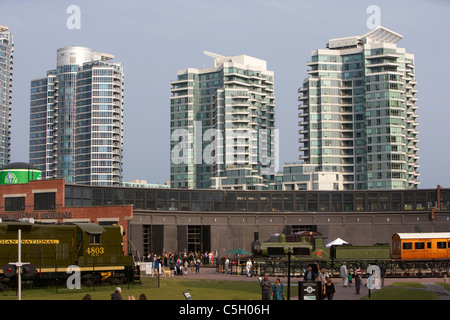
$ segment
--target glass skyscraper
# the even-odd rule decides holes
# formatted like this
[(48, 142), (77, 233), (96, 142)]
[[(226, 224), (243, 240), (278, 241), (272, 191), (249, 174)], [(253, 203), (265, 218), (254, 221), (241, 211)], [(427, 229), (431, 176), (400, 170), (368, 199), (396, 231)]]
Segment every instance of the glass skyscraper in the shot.
[(331, 173), (331, 177), (336, 177), (336, 188), (345, 190), (362, 189), (402, 189), (417, 188), (419, 184), (417, 103), (414, 56), (395, 44), (403, 38), (399, 34), (380, 26), (361, 36), (330, 39), (326, 49), (319, 49), (312, 52), (311, 61), (307, 63), (309, 77), (305, 79), (299, 91), (300, 160), (315, 172)]
[(266, 188), (276, 165), (276, 150), (274, 76), (274, 72), (266, 70), (266, 61), (244, 55), (226, 57), (221, 55), (205, 52), (209, 56), (214, 58), (214, 67), (198, 69), (192, 68), (178, 71), (177, 80), (171, 82), (172, 87), (171, 92), (171, 184), (171, 188), (211, 188), (260, 190)]
[(123, 151), (123, 68), (121, 64), (109, 62), (115, 57), (109, 54), (99, 53), (84, 47), (67, 47), (57, 50), (57, 68), (47, 72), (47, 76), (31, 81), (30, 118), (30, 163), (41, 169), (43, 178), (63, 178), (69, 183), (96, 185), (122, 185)]
[(0, 25), (0, 167), (2, 167), (10, 162), (10, 152), (11, 130), (11, 116), (12, 94), (13, 59), (14, 48), (13, 37), (7, 26)]

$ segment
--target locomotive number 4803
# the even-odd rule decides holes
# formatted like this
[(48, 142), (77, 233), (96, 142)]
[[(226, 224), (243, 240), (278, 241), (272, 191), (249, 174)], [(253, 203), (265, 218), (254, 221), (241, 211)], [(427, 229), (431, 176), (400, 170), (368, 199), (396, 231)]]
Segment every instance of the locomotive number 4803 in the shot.
[(86, 251), (88, 255), (95, 256), (101, 255), (104, 254), (104, 247), (88, 247)]

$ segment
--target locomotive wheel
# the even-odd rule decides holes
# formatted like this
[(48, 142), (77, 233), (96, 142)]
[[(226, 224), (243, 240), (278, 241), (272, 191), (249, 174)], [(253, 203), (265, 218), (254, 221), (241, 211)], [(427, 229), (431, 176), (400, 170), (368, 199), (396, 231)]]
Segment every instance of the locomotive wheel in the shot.
[(22, 282), (22, 287), (25, 288), (29, 289), (33, 287), (33, 280), (25, 280), (23, 281)]
[(81, 280), (82, 286), (91, 287), (94, 285), (94, 278), (92, 274), (87, 274), (83, 275)]
[(125, 278), (124, 275), (120, 274), (116, 275), (115, 275), (112, 280), (114, 285), (120, 285), (124, 283), (125, 282)]
[(92, 279), (84, 279), (86, 280), (82, 281), (82, 285), (86, 287), (92, 287), (94, 282), (93, 281)]

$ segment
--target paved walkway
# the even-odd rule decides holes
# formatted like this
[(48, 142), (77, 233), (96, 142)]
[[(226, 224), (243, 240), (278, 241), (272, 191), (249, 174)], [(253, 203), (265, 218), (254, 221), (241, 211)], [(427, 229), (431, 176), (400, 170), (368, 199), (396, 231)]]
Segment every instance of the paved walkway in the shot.
[[(438, 294), (441, 300), (450, 300), (450, 292), (446, 290), (441, 286), (436, 283), (444, 283), (444, 278), (387, 278), (384, 282), (384, 287), (390, 286), (394, 283), (403, 282), (418, 282), (423, 284), (427, 288), (417, 288), (401, 287), (402, 289), (421, 290), (425, 290), (432, 291)], [(354, 283), (349, 287), (344, 288), (340, 279), (336, 279), (335, 282), (336, 291), (336, 295), (335, 300), (357, 300), (365, 296), (369, 296), (369, 289), (363, 285), (367, 279), (363, 279), (360, 289), (360, 295), (356, 294)]]
[[(206, 279), (227, 281), (225, 280), (234, 281), (258, 281), (258, 277), (248, 277), (245, 275), (226, 275), (217, 273), (216, 268), (208, 267), (204, 267), (200, 269), (200, 273), (192, 273), (189, 268), (187, 275), (172, 277), (178, 279)], [(441, 278), (386, 278), (384, 282), (385, 287), (397, 282), (419, 282), (426, 286), (426, 289), (410, 288), (417, 290), (429, 290), (435, 292), (440, 295), (440, 300), (450, 300), (450, 292), (446, 290), (441, 286), (435, 283), (444, 283), (445, 279)], [(351, 287), (343, 287), (341, 283), (342, 283), (340, 278), (333, 278), (333, 282), (335, 285), (336, 292), (334, 300), (358, 300), (365, 296), (369, 295), (369, 290), (364, 285), (367, 279), (363, 279), (360, 289), (360, 294), (356, 294), (354, 282)], [(297, 286), (298, 282), (302, 280), (302, 278), (295, 277), (291, 277), (291, 286)], [(287, 284), (287, 277), (279, 277), (283, 284)], [(277, 277), (268, 277), (274, 283)], [(297, 294), (291, 297), (292, 300), (298, 299)]]

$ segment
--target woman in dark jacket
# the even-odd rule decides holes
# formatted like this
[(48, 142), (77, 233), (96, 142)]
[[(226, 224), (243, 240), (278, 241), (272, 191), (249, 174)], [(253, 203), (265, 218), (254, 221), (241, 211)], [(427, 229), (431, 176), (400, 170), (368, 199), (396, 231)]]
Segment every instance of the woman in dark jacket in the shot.
[(328, 300), (332, 300), (334, 295), (335, 295), (335, 288), (331, 278), (327, 278), (327, 282), (324, 287), (324, 294), (327, 298)]

